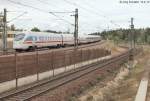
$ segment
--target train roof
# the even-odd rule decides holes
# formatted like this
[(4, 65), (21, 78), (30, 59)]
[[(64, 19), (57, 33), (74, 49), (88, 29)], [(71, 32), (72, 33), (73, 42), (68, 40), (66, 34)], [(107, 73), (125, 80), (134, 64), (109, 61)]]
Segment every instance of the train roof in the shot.
[[(65, 33), (67, 34), (62, 33), (64, 34), (60, 33), (62, 34), (57, 33), (43, 32), (18, 32), (14, 34), (22, 34), (22, 33), (30, 35), (56, 35), (57, 37), (57, 35), (70, 36), (70, 37), (75, 35), (71, 34), (69, 34)], [(77, 35), (80, 37), (101, 37), (98, 35), (92, 35), (82, 34)]]

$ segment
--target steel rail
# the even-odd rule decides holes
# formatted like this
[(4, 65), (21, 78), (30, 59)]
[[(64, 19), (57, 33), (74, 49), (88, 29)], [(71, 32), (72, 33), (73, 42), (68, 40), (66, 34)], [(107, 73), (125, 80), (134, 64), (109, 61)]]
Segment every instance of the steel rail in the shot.
[[(102, 61), (88, 65), (81, 68), (79, 68), (63, 76), (58, 77), (54, 79), (48, 81), (32, 87), (30, 87), (24, 90), (14, 93), (11, 94), (6, 96), (1, 97), (0, 99), (5, 99), (5, 101), (9, 100), (10, 98), (14, 98), (10, 100), (13, 101), (13, 99), (18, 100), (18, 98), (22, 100), (20, 101), (26, 101), (32, 98), (48, 91), (54, 89), (67, 83), (74, 80), (79, 78), (87, 74), (100, 68), (102, 69), (106, 66), (110, 64), (115, 62), (122, 61), (122, 59), (130, 57), (129, 56), (129, 52), (126, 52), (126, 53), (116, 56), (110, 59), (109, 58), (107, 62), (105, 59), (105, 62)], [(52, 85), (53, 84), (55, 85)], [(22, 96), (24, 97), (21, 97)]]

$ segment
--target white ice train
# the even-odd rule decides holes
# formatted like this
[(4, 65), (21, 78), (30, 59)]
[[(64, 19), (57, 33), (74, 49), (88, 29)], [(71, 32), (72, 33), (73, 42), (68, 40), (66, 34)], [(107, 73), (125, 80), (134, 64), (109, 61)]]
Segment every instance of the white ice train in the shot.
[[(59, 47), (69, 45), (73, 45), (74, 43), (74, 39), (73, 34), (57, 34), (53, 33), (39, 32), (21, 32), (23, 33), (19, 33), (15, 34), (15, 37), (13, 41), (13, 49), (18, 50), (29, 50), (37, 48), (47, 47), (51, 47), (54, 46)], [(78, 38), (78, 44), (88, 43), (100, 41), (101, 39), (101, 37), (96, 35), (80, 35)]]

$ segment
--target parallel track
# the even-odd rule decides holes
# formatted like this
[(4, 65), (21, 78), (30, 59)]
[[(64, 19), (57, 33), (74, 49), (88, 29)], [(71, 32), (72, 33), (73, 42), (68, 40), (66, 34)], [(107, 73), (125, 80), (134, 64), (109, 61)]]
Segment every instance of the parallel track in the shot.
[(85, 75), (98, 69), (101, 69), (103, 71), (105, 69), (107, 69), (106, 66), (109, 65), (113, 64), (115, 62), (119, 62), (124, 60), (125, 59), (127, 60), (130, 54), (129, 55), (129, 51), (125, 53), (111, 58), (112, 59), (105, 60), (105, 63), (104, 61), (100, 61), (86, 66), (81, 67), (83, 68), (78, 68), (75, 70), (70, 71), (63, 74), (57, 76), (52, 79), (48, 80), (49, 81), (44, 82), (31, 86), (19, 91), (13, 92), (9, 94), (0, 95), (0, 100), (5, 101), (27, 101), (34, 97), (35, 97), (47, 92), (48, 91), (52, 90), (67, 83), (79, 78)]

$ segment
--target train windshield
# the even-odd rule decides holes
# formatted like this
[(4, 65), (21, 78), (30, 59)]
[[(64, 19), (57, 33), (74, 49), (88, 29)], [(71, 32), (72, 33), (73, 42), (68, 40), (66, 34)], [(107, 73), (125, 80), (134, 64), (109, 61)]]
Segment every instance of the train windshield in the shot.
[(19, 41), (23, 39), (25, 35), (26, 34), (23, 33), (15, 35), (15, 41)]

